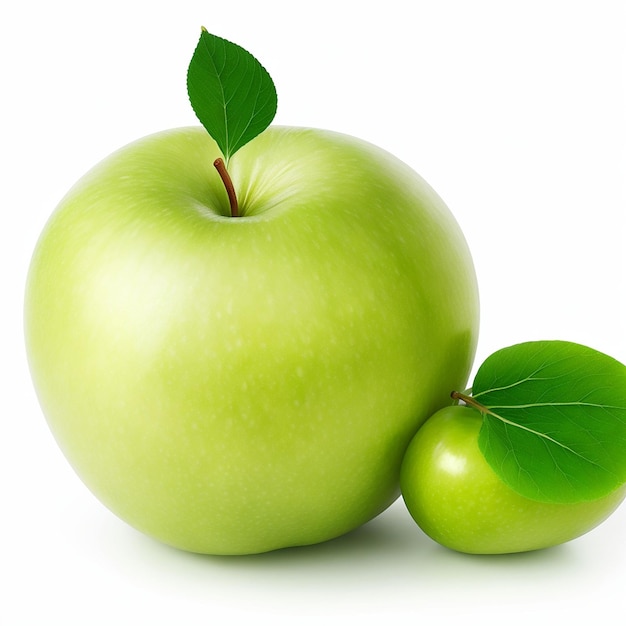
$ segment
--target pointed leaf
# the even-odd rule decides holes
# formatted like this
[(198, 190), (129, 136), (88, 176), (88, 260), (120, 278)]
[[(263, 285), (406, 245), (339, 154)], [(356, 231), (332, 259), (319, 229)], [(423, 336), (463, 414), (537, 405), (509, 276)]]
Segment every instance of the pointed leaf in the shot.
[(273, 81), (261, 64), (248, 52), (239, 46), (209, 33), (203, 28), (200, 38), (190, 63), (187, 76), (187, 86), (191, 105), (199, 120), (218, 145), (227, 162), (236, 151), (268, 127), (275, 115), (277, 107), (277, 96)]

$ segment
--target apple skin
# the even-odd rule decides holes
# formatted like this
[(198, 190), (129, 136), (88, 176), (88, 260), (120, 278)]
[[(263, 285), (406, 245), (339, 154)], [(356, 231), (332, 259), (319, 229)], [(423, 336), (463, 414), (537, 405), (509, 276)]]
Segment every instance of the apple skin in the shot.
[(307, 128), (271, 127), (235, 154), (229, 165), (243, 216), (230, 218), (226, 190), (212, 165), (220, 150), (201, 127), (187, 127), (157, 133), (122, 148), (92, 169), (63, 198), (40, 237), (31, 262), (25, 294), (26, 348), (35, 389), (53, 435), (77, 474), (107, 507), (138, 530), (180, 549), (210, 554), (245, 554), (325, 541), (354, 529), (380, 513), (399, 496), (399, 471), (404, 450), (422, 421), (447, 402), (450, 389), (464, 386), (473, 360), (478, 328), (478, 301), (476, 279), (468, 247), (456, 221), (435, 192), (409, 167), (378, 147), (342, 134)]
[(478, 446), (478, 434), (483, 420), (478, 411), (466, 406), (450, 406), (442, 409), (426, 421), (409, 445), (401, 469), (401, 485), (403, 498), (412, 517), (425, 533), (442, 545), (457, 551), (474, 554), (497, 554), (523, 552), (545, 548), (564, 543), (580, 536), (600, 524), (616, 509), (626, 496), (626, 486), (621, 487), (601, 499), (573, 504), (560, 504), (535, 501), (520, 495), (502, 481), (487, 463)]

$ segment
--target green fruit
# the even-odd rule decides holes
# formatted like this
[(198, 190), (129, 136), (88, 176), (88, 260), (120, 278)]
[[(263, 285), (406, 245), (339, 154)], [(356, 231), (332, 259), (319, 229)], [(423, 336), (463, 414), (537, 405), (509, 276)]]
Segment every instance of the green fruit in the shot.
[(401, 484), (404, 501), (413, 518), (426, 534), (442, 545), (461, 552), (480, 554), (512, 553), (540, 549), (567, 542), (591, 530), (609, 516), (626, 496), (626, 485), (600, 499), (572, 504), (560, 504), (535, 501), (520, 495), (503, 482), (487, 463), (478, 446), (478, 435), (482, 422), (480, 412), (465, 406), (450, 406), (440, 410), (421, 427), (408, 447), (401, 471)]
[(419, 176), (385, 151), (352, 137), (320, 130), (272, 127), (238, 151), (228, 165), (239, 199), (241, 217), (230, 217), (225, 187), (211, 164), (221, 153), (202, 128), (175, 129), (147, 137), (116, 152), (83, 177), (62, 201), (42, 234), (32, 260), (25, 299), (26, 344), (34, 384), (52, 432), (76, 472), (100, 500), (129, 524), (162, 541), (189, 551), (220, 554), (252, 553), (326, 540), (351, 530), (382, 512), (398, 495), (401, 458), (413, 434), (428, 415), (447, 403), (449, 390), (465, 385), (474, 354), (478, 321), (478, 298), (473, 265), (461, 230), (441, 200)]

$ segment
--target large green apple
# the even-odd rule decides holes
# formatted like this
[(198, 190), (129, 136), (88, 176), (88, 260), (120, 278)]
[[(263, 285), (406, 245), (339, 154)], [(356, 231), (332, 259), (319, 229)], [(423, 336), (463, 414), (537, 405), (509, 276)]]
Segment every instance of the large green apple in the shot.
[(442, 545), (461, 552), (480, 554), (495, 554), (528, 551), (554, 546), (571, 540), (589, 531), (606, 519), (619, 505), (626, 496), (626, 485), (600, 499), (572, 504), (559, 504), (535, 501), (522, 496), (505, 484), (488, 464), (478, 447), (478, 435), (483, 419), (478, 411), (465, 406), (450, 406), (439, 411), (422, 426), (408, 448), (401, 472), (402, 493), (409, 512), (425, 533)]
[(84, 176), (61, 202), (43, 232), (32, 259), (25, 299), (26, 345), (35, 388), (54, 436), (77, 473), (106, 506), (135, 527), (162, 541), (189, 551), (222, 554), (251, 553), (327, 540), (359, 526), (385, 509), (398, 496), (401, 459), (410, 439), (427, 416), (448, 402), (449, 390), (464, 386), (472, 363), (477, 333), (478, 303), (474, 269), (463, 234), (443, 202), (415, 172), (382, 149), (341, 134), (311, 129), (272, 127), (241, 149), (231, 160), (228, 167), (238, 193), (242, 217), (230, 217), (227, 195), (212, 162), (221, 154), (203, 128), (175, 129), (144, 138), (116, 152)]

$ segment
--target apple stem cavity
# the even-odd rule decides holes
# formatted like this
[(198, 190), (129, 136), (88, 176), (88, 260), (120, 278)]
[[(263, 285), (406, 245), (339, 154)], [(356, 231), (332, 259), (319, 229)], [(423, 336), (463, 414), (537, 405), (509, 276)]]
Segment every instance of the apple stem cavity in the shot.
[(476, 409), (483, 415), (489, 412), (487, 408), (478, 402), (472, 397), (464, 393), (456, 391), (452, 391), (450, 395), (453, 399), (462, 401), (463, 403)]
[(239, 208), (236, 194), (232, 180), (227, 170), (223, 158), (217, 158), (214, 162), (214, 166), (221, 178), (225, 187), (229, 200), (231, 217), (239, 217)]

